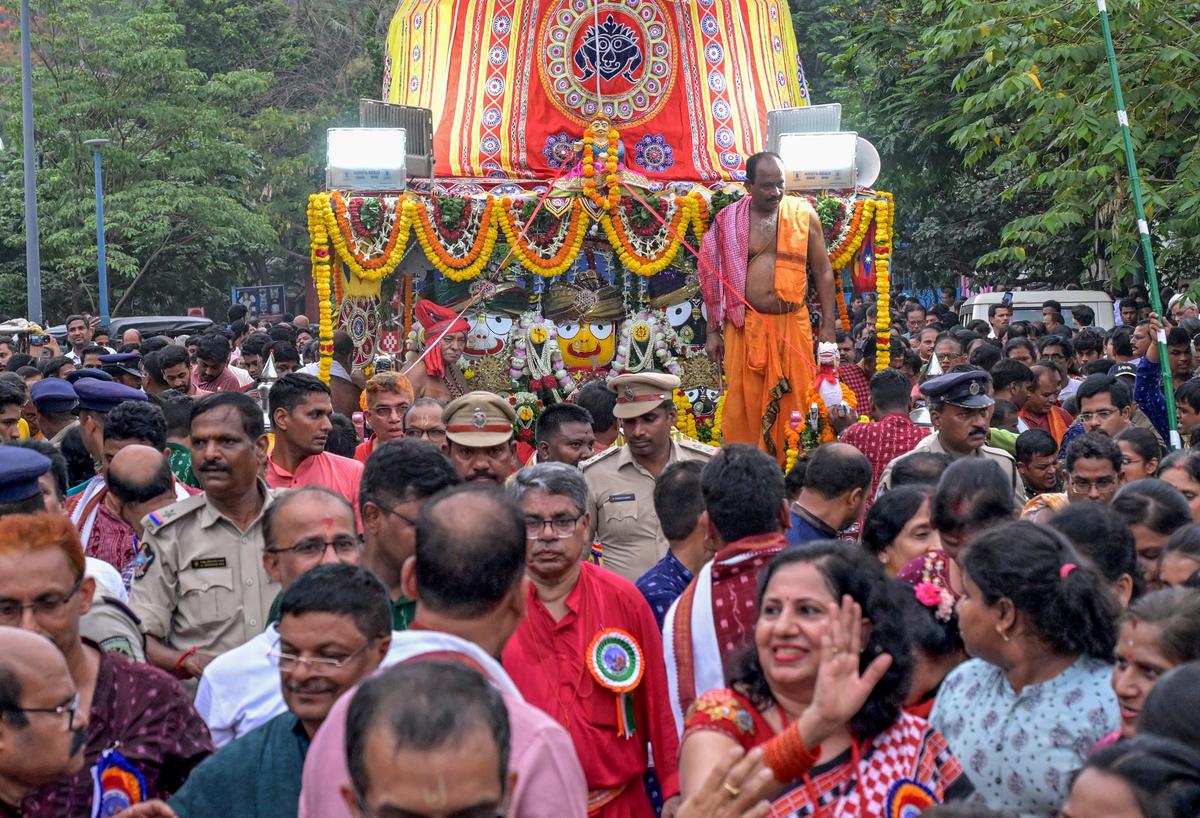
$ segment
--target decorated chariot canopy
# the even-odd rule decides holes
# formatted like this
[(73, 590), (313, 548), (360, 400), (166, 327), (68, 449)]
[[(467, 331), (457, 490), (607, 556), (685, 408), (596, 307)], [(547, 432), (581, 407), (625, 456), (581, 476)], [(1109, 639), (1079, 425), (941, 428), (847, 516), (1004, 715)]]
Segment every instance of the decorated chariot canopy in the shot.
[[(763, 148), (767, 110), (807, 105), (807, 95), (785, 0), (619, 0), (475, 1), (401, 0), (389, 31), (384, 87), (388, 101), (433, 110), (436, 178), (411, 182), (407, 192), (364, 194), (330, 191), (311, 196), (308, 211), (314, 277), (319, 298), (323, 378), (328, 377), (334, 327), (348, 330), (356, 345), (355, 365), (370, 368), (380, 354), (412, 359), (431, 341), (412, 314), (415, 301), (426, 298), (462, 313), (471, 328), (461, 366), (467, 385), (510, 395), (524, 430), (529, 430), (542, 406), (565, 399), (585, 381), (652, 369), (680, 375), (680, 430), (703, 441), (719, 442), (720, 375), (704, 354), (707, 315), (698, 289), (697, 250), (716, 212), (744, 195), (745, 158)], [(849, 330), (843, 290), (886, 289), (893, 206), (890, 195), (867, 189), (809, 196), (821, 219), (839, 287), (842, 325)]]

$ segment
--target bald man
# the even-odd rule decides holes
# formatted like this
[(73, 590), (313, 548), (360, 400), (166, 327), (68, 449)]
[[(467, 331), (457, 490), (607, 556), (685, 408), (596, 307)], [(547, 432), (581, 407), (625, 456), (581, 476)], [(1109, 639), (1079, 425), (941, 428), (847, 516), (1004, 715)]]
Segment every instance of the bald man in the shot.
[(150, 446), (139, 444), (131, 444), (121, 449), (113, 458), (108, 467), (108, 488), (113, 507), (123, 521), (129, 525), (140, 540), (144, 532), (143, 520), (146, 516), (178, 501), (180, 490), (171, 468), (169, 459), (163, 452)]
[(0, 818), (16, 818), (21, 815), (18, 804), (33, 790), (76, 773), (82, 768), (88, 716), (86, 711), (76, 711), (78, 692), (62, 653), (45, 637), (18, 628), (0, 627)]

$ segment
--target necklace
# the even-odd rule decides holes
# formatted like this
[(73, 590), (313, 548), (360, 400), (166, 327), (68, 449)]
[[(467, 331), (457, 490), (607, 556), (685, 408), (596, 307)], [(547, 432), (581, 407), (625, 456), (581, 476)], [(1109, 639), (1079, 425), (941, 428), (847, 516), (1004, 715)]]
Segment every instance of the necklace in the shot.
[(466, 384), (460, 369), (456, 364), (447, 367), (444, 375), (443, 380), (452, 399), (459, 397), (465, 393)]

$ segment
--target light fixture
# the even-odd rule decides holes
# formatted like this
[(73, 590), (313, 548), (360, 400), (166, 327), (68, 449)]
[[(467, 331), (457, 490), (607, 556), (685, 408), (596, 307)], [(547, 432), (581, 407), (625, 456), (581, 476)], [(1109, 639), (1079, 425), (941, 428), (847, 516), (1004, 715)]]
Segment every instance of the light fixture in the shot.
[(328, 189), (368, 191), (403, 191), (406, 186), (406, 131), (402, 128), (334, 128), (327, 131), (327, 151), (326, 184)]
[(853, 132), (840, 131), (820, 133), (787, 133), (779, 136), (779, 151), (785, 170), (785, 189), (792, 191), (832, 190), (850, 190), (870, 187), (878, 178), (881, 167), (879, 156), (873, 145)]

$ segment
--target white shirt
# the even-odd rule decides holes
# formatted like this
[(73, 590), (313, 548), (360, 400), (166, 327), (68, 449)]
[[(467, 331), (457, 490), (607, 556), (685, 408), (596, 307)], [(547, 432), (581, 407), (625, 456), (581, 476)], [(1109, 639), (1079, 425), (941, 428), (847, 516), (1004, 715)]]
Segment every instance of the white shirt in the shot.
[(247, 370), (246, 370), (231, 363), (226, 366), (236, 377), (241, 387), (244, 387), (254, 382), (254, 380)]
[[(279, 645), (280, 637), (276, 623), (272, 623), (267, 630), (240, 646), (217, 657), (205, 669), (199, 682), (193, 706), (208, 726), (215, 746), (222, 747), (287, 710), (282, 694), (280, 674), (277, 661), (268, 654)], [(400, 646), (400, 632), (393, 632), (391, 645), (381, 667), (388, 667), (404, 659)]]

